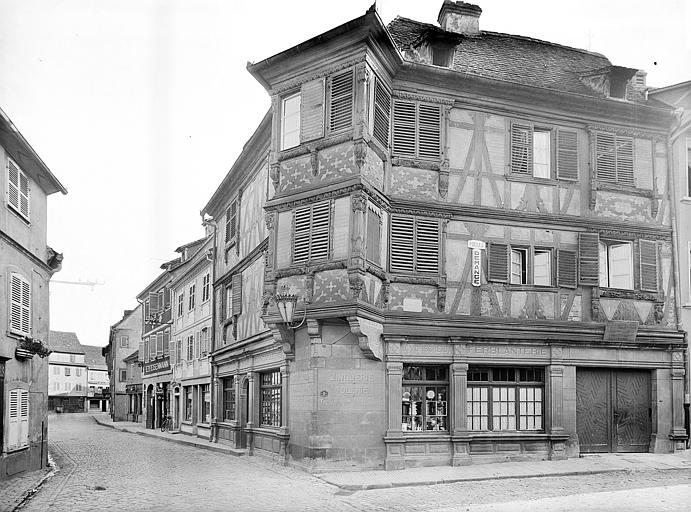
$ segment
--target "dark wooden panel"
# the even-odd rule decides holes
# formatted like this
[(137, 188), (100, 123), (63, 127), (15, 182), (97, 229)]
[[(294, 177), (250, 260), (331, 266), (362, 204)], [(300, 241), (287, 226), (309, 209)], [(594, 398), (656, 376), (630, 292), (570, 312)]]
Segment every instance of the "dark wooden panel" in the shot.
[(576, 375), (576, 409), (577, 431), (581, 453), (592, 453), (607, 452), (611, 450), (610, 439), (610, 374), (610, 370), (592, 369), (584, 369), (578, 368)]
[(614, 376), (615, 398), (613, 415), (614, 423), (615, 448), (617, 452), (648, 452), (651, 434), (650, 399), (651, 390), (650, 385), (650, 373), (646, 371), (615, 371)]

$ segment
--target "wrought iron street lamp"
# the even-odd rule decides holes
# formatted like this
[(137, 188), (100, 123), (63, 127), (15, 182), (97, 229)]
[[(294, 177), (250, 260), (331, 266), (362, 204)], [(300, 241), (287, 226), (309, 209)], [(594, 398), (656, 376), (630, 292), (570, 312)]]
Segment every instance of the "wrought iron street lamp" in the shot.
[(297, 329), (304, 324), (306, 316), (306, 303), (303, 311), (303, 317), (298, 325), (293, 325), (295, 311), (298, 299), (297, 295), (288, 293), (290, 289), (284, 284), (280, 293), (276, 294), (275, 301), (282, 320), (289, 329)]

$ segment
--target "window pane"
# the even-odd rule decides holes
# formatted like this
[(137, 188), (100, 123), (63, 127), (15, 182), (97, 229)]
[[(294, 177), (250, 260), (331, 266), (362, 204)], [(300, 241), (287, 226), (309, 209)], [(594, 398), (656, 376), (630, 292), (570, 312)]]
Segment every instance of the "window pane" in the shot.
[(599, 285), (602, 287), (609, 287), (609, 276), (607, 250), (607, 246), (603, 243), (599, 241)]
[(536, 250), (534, 256), (534, 266), (533, 270), (534, 274), (534, 285), (540, 285), (547, 286), (551, 285), (551, 252), (549, 251)]
[(609, 276), (610, 286), (616, 288), (633, 289), (633, 280), (632, 247), (631, 243), (624, 243), (609, 246)]
[(300, 144), (300, 108), (301, 98), (299, 94), (283, 99), (282, 126), (282, 138), (281, 149), (291, 148)]
[(520, 250), (515, 249), (511, 251), (511, 284), (525, 284), (525, 250)]
[(533, 174), (535, 177), (550, 178), (550, 132), (546, 131), (535, 131), (533, 134)]

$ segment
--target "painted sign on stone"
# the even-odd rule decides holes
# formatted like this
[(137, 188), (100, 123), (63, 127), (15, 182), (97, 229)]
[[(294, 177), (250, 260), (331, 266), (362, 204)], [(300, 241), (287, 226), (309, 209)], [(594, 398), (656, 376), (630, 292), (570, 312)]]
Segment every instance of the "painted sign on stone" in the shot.
[(471, 282), (472, 286), (477, 287), (481, 286), (481, 261), (482, 255), (481, 251), (486, 248), (485, 242), (476, 240), (468, 240), (468, 247), (472, 249), (472, 270), (471, 274), (472, 278)]

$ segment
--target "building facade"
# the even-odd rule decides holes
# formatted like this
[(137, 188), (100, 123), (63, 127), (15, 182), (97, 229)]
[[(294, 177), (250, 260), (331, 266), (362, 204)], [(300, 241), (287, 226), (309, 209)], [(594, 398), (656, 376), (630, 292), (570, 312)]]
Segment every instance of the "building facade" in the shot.
[(4, 112), (0, 109), (0, 164), (2, 171), (0, 182), (0, 195), (2, 202), (0, 209), (0, 283), (0, 323), (2, 327), (0, 337), (0, 479), (19, 473), (44, 467), (47, 463), (48, 362), (46, 358), (49, 327), (49, 282), (53, 274), (60, 269), (62, 257), (47, 245), (47, 197), (57, 192), (66, 194), (66, 190), (24, 138)]
[(177, 249), (184, 259), (178, 270), (178, 275), (171, 283), (173, 303), (173, 317), (170, 356), (173, 373), (171, 412), (174, 428), (186, 433), (209, 439), (211, 430), (211, 367), (209, 358), (211, 343), (213, 299), (212, 279), (213, 245), (212, 237), (210, 236), (202, 242), (194, 242), (189, 246), (183, 246)]
[(85, 363), (87, 367), (87, 396), (84, 409), (88, 412), (110, 412), (110, 382), (108, 368), (105, 357), (103, 355), (103, 346), (96, 346), (82, 345), (85, 352)]
[(49, 357), (48, 393), (48, 409), (53, 412), (64, 413), (84, 412), (88, 410), (88, 404), (86, 400), (88, 392), (88, 371), (85, 359), (85, 351), (74, 332), (50, 331), (49, 342), (51, 353)]
[(143, 421), (143, 391), (141, 371), (142, 364), (140, 363), (138, 349), (123, 360), (126, 366), (126, 373), (122, 376), (126, 378), (125, 389), (127, 400), (127, 407), (125, 421), (138, 422)]
[[(480, 7), (446, 0), (441, 7), (438, 26), (398, 17), (386, 28), (375, 10), (247, 68), (270, 94), (273, 107), (204, 211), (215, 219), (217, 256), (214, 291), (218, 304), (212, 360), (215, 388), (214, 439), (259, 453), (276, 453), (291, 463), (315, 469), (350, 465), (387, 468), (539, 458), (559, 459), (592, 452), (670, 452), (684, 447), (685, 338), (679, 323), (668, 153), (672, 109), (645, 97), (645, 73), (615, 65), (602, 55), (529, 38), (480, 30)], [(276, 306), (297, 300), (295, 321), (285, 322)], [(257, 222), (263, 200), (266, 226)]]
[(110, 327), (109, 341), (107, 346), (102, 349), (105, 357), (109, 375), (110, 403), (110, 411), (113, 421), (122, 421), (129, 420), (131, 407), (130, 396), (127, 387), (130, 383), (130, 373), (127, 360), (138, 348), (141, 341), (142, 317), (142, 306), (138, 305), (135, 309), (124, 311), (122, 319)]

